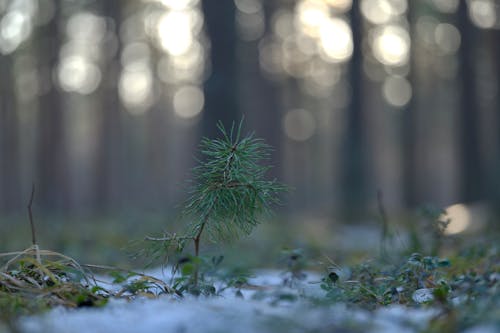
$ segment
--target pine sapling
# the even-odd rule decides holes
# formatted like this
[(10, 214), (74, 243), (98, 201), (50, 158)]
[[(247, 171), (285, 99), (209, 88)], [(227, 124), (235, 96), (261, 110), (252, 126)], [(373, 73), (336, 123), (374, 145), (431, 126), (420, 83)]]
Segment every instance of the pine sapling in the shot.
[[(183, 215), (191, 221), (185, 236), (170, 235), (160, 238), (154, 238), (148, 237), (147, 240), (160, 241), (164, 250), (171, 250), (172, 246), (176, 251), (181, 252), (184, 248), (186, 241), (192, 241), (194, 245), (194, 258), (197, 262), (200, 254), (200, 242), (205, 233), (213, 242), (238, 239), (241, 235), (248, 235), (259, 222), (261, 217), (271, 212), (272, 205), (279, 203), (279, 193), (286, 191), (286, 187), (275, 180), (265, 180), (265, 174), (271, 167), (260, 163), (269, 159), (271, 147), (252, 134), (241, 137), (242, 121), (237, 128), (233, 123), (229, 133), (219, 121), (217, 126), (221, 133), (221, 137), (215, 139), (203, 138), (200, 145), (200, 153), (204, 156), (192, 170), (193, 177), (188, 199), (184, 204)], [(196, 288), (198, 282), (198, 265), (196, 262), (192, 282)]]

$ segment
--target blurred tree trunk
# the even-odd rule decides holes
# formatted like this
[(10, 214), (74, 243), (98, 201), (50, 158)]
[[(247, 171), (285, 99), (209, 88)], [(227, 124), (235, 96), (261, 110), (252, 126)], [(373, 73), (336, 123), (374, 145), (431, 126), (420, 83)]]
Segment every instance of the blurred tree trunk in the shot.
[(408, 76), (409, 83), (411, 81), (413, 96), (409, 103), (406, 107), (402, 116), (402, 130), (401, 134), (402, 138), (402, 155), (403, 161), (402, 165), (404, 201), (406, 208), (413, 208), (417, 203), (415, 184), (416, 179), (415, 164), (415, 127), (416, 123), (415, 114), (417, 107), (418, 90), (417, 71), (418, 62), (417, 61), (416, 42), (416, 25), (418, 17), (418, 9), (415, 2), (410, 1), (408, 10), (409, 32), (411, 44), (410, 67), (410, 72)]
[(351, 89), (351, 102), (347, 114), (346, 134), (344, 138), (342, 159), (343, 159), (342, 183), (343, 199), (343, 205), (345, 209), (345, 218), (356, 218), (356, 212), (363, 211), (366, 200), (366, 191), (365, 156), (364, 139), (363, 98), (364, 94), (363, 89), (363, 76), (362, 65), (363, 57), (362, 46), (363, 24), (360, 9), (360, 0), (354, 0), (352, 5), (351, 14), (351, 24), (354, 48), (349, 70), (349, 74)]
[(0, 64), (0, 77), (2, 78), (0, 84), (0, 208), (3, 213), (12, 213), (16, 211), (20, 208), (20, 194), (21, 192), (19, 178), (19, 146), (18, 119), (15, 101), (13, 62), (13, 55), (6, 55), (1, 57)]
[(493, 84), (495, 91), (493, 100), (491, 101), (492, 111), (495, 115), (492, 120), (493, 124), (491, 128), (496, 130), (495, 136), (494, 149), (491, 157), (490, 173), (491, 177), (487, 184), (489, 192), (488, 195), (495, 207), (496, 213), (500, 215), (500, 134), (500, 31), (496, 29), (491, 29), (488, 33), (488, 39), (491, 56), (490, 58), (493, 62), (493, 71), (492, 76), (495, 78), (491, 84)]
[(38, 173), (36, 181), (37, 195), (37, 201), (47, 213), (60, 213), (66, 210), (67, 206), (68, 191), (66, 161), (66, 153), (64, 121), (64, 116), (60, 101), (60, 95), (53, 82), (52, 71), (57, 68), (58, 58), (60, 47), (60, 19), (62, 7), (61, 1), (54, 1), (55, 14), (50, 23), (39, 28), (35, 39), (38, 44), (38, 55), (39, 65), (43, 70), (45, 76), (41, 78), (41, 84), (51, 86), (47, 93), (41, 96), (39, 100), (38, 133), (37, 163), (38, 167)]
[(226, 128), (230, 127), (233, 121), (238, 121), (239, 115), (237, 107), (237, 85), (236, 44), (237, 40), (235, 22), (235, 6), (233, 0), (218, 0), (216, 1), (203, 1), (202, 4), (206, 29), (210, 40), (210, 52), (211, 74), (204, 86), (205, 96), (205, 103), (202, 134), (209, 137), (213, 137), (218, 135), (215, 124), (218, 120), (222, 121)]
[(123, 174), (122, 157), (121, 152), (123, 148), (120, 140), (122, 123), (121, 119), (120, 104), (117, 87), (120, 71), (120, 65), (119, 58), (121, 50), (117, 35), (121, 18), (121, 11), (123, 2), (119, 0), (107, 0), (101, 3), (103, 15), (109, 19), (108, 33), (112, 34), (118, 43), (116, 53), (112, 56), (106, 56), (101, 70), (103, 71), (102, 80), (100, 91), (101, 107), (100, 119), (97, 120), (98, 132), (98, 140), (95, 164), (95, 187), (94, 202), (95, 211), (99, 213), (109, 213), (119, 209), (121, 186)]
[(476, 50), (476, 29), (469, 20), (467, 5), (465, 1), (460, 1), (458, 12), (458, 26), (461, 33), (461, 46), (459, 51), (460, 77), (462, 86), (460, 95), (461, 97), (461, 131), (459, 131), (462, 162), (462, 178), (461, 200), (468, 202), (480, 199), (482, 194), (483, 185), (482, 168), (480, 150), (478, 115), (477, 91), (475, 69), (474, 65), (475, 61), (474, 51)]
[[(263, 77), (260, 66), (258, 45), (261, 39), (254, 41), (240, 41), (238, 49), (238, 80), (240, 89), (238, 103), (238, 108), (242, 113), (246, 120), (246, 127), (251, 131), (255, 131), (256, 135), (264, 139), (267, 143), (273, 147), (274, 152), (269, 163), (274, 166), (278, 166), (282, 156), (278, 156), (281, 151), (282, 139), (281, 123), (282, 111), (280, 107), (279, 94), (277, 83)], [(263, 2), (265, 19), (264, 17), (265, 26), (269, 29), (272, 23), (272, 16), (276, 10), (280, 8), (279, 4), (273, 1)], [(268, 172), (270, 177), (281, 177), (282, 173), (277, 167), (272, 169)]]

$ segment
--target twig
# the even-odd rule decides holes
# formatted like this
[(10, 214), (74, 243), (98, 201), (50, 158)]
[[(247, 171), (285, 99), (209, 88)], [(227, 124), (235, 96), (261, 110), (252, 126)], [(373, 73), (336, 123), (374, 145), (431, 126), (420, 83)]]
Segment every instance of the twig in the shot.
[(29, 203), (27, 208), (28, 208), (29, 219), (31, 228), (32, 240), (32, 247), (34, 248), (35, 252), (35, 257), (38, 263), (41, 265), (41, 258), (38, 245), (36, 239), (36, 235), (35, 228), (33, 220), (32, 208), (32, 204), (34, 199), (35, 189), (35, 185), (34, 182), (32, 185), (32, 189), (30, 198)]
[(380, 216), (383, 226), (383, 232), (382, 236), (384, 240), (385, 240), (388, 235), (388, 227), (389, 223), (385, 208), (383, 202), (383, 193), (380, 189), (378, 190), (377, 191), (377, 200), (378, 208)]
[(27, 207), (28, 209), (29, 219), (31, 227), (32, 241), (32, 245), (36, 245), (37, 244), (36, 237), (35, 227), (34, 225), (32, 211), (32, 205), (34, 197), (35, 191), (35, 185), (33, 184), (30, 198), (29, 203)]

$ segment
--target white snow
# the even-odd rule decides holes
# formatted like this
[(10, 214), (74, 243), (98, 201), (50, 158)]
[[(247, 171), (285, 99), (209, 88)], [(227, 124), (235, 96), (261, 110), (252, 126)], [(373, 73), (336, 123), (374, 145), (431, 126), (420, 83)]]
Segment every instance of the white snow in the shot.
[[(320, 276), (309, 272), (305, 280), (299, 282), (291, 288), (282, 286), (283, 275), (276, 271), (258, 271), (249, 283), (259, 286), (258, 290), (242, 289), (244, 297), (235, 297), (235, 289), (224, 290), (222, 296), (208, 297), (187, 297), (181, 298), (165, 295), (156, 299), (140, 298), (130, 301), (119, 299), (112, 299), (104, 308), (86, 308), (74, 309), (58, 308), (41, 315), (21, 318), (19, 322), (20, 333), (64, 333), (68, 332), (81, 333), (93, 332), (98, 333), (126, 333), (139, 332), (184, 333), (239, 332), (243, 333), (290, 332), (302, 332), (306, 331), (331, 332), (343, 327), (357, 327), (368, 332), (416, 332), (423, 329), (437, 311), (430, 309), (411, 309), (401, 306), (390, 306), (371, 313), (367, 311), (349, 309), (343, 304), (317, 306), (300, 295), (317, 296), (325, 295), (319, 286)], [(165, 275), (160, 270), (150, 273), (165, 280)], [(297, 296), (295, 301), (288, 300), (283, 294)]]

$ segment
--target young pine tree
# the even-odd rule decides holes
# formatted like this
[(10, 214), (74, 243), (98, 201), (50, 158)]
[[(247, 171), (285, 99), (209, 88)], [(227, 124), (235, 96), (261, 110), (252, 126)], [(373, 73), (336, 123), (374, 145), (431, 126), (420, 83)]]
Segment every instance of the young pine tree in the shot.
[[(200, 241), (204, 235), (208, 235), (209, 239), (216, 242), (220, 240), (232, 240), (251, 233), (253, 229), (259, 222), (261, 217), (271, 211), (271, 206), (279, 202), (279, 193), (286, 191), (286, 187), (275, 180), (265, 180), (265, 174), (271, 168), (261, 163), (269, 159), (271, 148), (260, 139), (251, 134), (245, 137), (241, 137), (242, 121), (237, 128), (234, 123), (229, 132), (219, 122), (218, 127), (222, 137), (214, 139), (205, 138), (201, 140), (200, 151), (203, 157), (193, 169), (193, 177), (188, 199), (184, 204), (183, 215), (191, 222), (184, 236), (180, 237), (174, 234), (163, 238), (149, 238), (149, 240), (157, 240), (163, 242), (163, 249), (171, 249), (173, 245), (178, 252), (183, 250), (186, 242), (192, 241), (194, 245), (194, 256), (198, 258), (200, 251)], [(198, 278), (197, 267), (193, 279), (196, 286)]]

